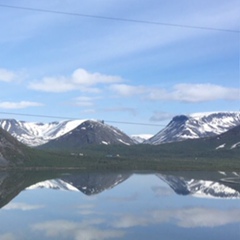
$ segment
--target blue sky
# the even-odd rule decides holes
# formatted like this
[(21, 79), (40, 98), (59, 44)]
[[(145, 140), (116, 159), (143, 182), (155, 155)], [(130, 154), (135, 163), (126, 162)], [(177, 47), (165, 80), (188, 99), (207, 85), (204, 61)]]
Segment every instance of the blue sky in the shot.
[[(130, 122), (165, 125), (174, 115), (213, 111), (238, 111), (240, 96), (239, 57), (240, 47), (239, 18), (240, 0), (203, 0), (199, 1), (177, 0), (166, 1), (156, 0), (143, 1), (135, 0), (96, 0), (82, 1), (76, 0), (6, 1), (0, 0), (0, 86), (1, 90), (0, 101), (1, 118), (14, 118), (27, 121), (53, 121), (57, 119), (3, 114), (1, 112), (39, 115), (58, 116), (69, 118), (89, 119), (102, 119), (111, 121)], [(43, 12), (3, 7), (1, 4), (69, 13), (75, 13), (113, 18), (120, 18), (207, 28), (212, 30), (113, 20)], [(119, 124), (113, 124), (129, 134), (156, 133), (161, 127)], [(228, 29), (237, 31), (218, 31), (212, 29)]]

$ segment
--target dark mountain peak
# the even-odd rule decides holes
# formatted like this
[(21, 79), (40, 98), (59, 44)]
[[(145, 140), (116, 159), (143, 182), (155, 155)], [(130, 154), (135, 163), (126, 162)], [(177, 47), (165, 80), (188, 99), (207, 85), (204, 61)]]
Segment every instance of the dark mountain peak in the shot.
[(185, 123), (188, 119), (189, 121), (189, 117), (185, 115), (178, 115), (174, 117), (173, 118), (171, 122), (176, 122)]
[(81, 191), (82, 192), (87, 195), (92, 195), (100, 193), (105, 190), (108, 189), (112, 188), (121, 183), (127, 179), (131, 176), (131, 173), (84, 173), (80, 175), (73, 175), (65, 177), (62, 178), (62, 180), (70, 184)]
[(105, 145), (120, 144), (131, 145), (135, 142), (128, 136), (124, 133), (118, 129), (102, 122), (103, 121), (86, 120), (72, 130), (61, 136), (57, 138), (52, 140), (45, 144), (38, 147), (43, 149), (72, 151), (90, 145)]

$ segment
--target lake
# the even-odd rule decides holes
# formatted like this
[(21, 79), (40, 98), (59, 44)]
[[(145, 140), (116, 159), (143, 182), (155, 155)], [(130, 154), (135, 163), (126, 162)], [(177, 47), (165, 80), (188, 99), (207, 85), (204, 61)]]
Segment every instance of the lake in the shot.
[(0, 175), (0, 219), (1, 223), (0, 234), (0, 240), (55, 239), (90, 240), (116, 239), (147, 240), (154, 239), (173, 240), (177, 239), (192, 240), (208, 239), (213, 240), (240, 240), (240, 173), (234, 172), (141, 172), (111, 172), (63, 171), (59, 172), (35, 171), (14, 171), (10, 172), (2, 171)]

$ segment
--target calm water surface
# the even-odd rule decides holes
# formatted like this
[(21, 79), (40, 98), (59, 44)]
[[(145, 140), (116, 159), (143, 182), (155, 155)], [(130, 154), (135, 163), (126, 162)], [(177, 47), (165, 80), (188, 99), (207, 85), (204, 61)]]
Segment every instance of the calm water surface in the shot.
[(0, 240), (29, 239), (72, 239), (77, 240), (130, 239), (154, 239), (173, 240), (177, 239), (192, 240), (204, 239), (217, 240), (240, 240), (240, 173), (212, 172), (163, 172), (145, 173), (123, 172), (58, 173), (54, 174), (49, 173), (9, 172), (0, 172), (0, 220), (1, 224), (0, 233)]

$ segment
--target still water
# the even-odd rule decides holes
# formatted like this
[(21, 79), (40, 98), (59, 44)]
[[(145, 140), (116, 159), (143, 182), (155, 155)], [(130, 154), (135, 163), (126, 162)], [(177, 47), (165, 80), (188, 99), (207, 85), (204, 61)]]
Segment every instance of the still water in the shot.
[(61, 172), (56, 173), (42, 172), (0, 172), (0, 240), (53, 239), (94, 240), (114, 239), (149, 240), (154, 239), (173, 240), (177, 239), (192, 240), (204, 239), (217, 240), (240, 240), (240, 174), (235, 172), (120, 172)]

